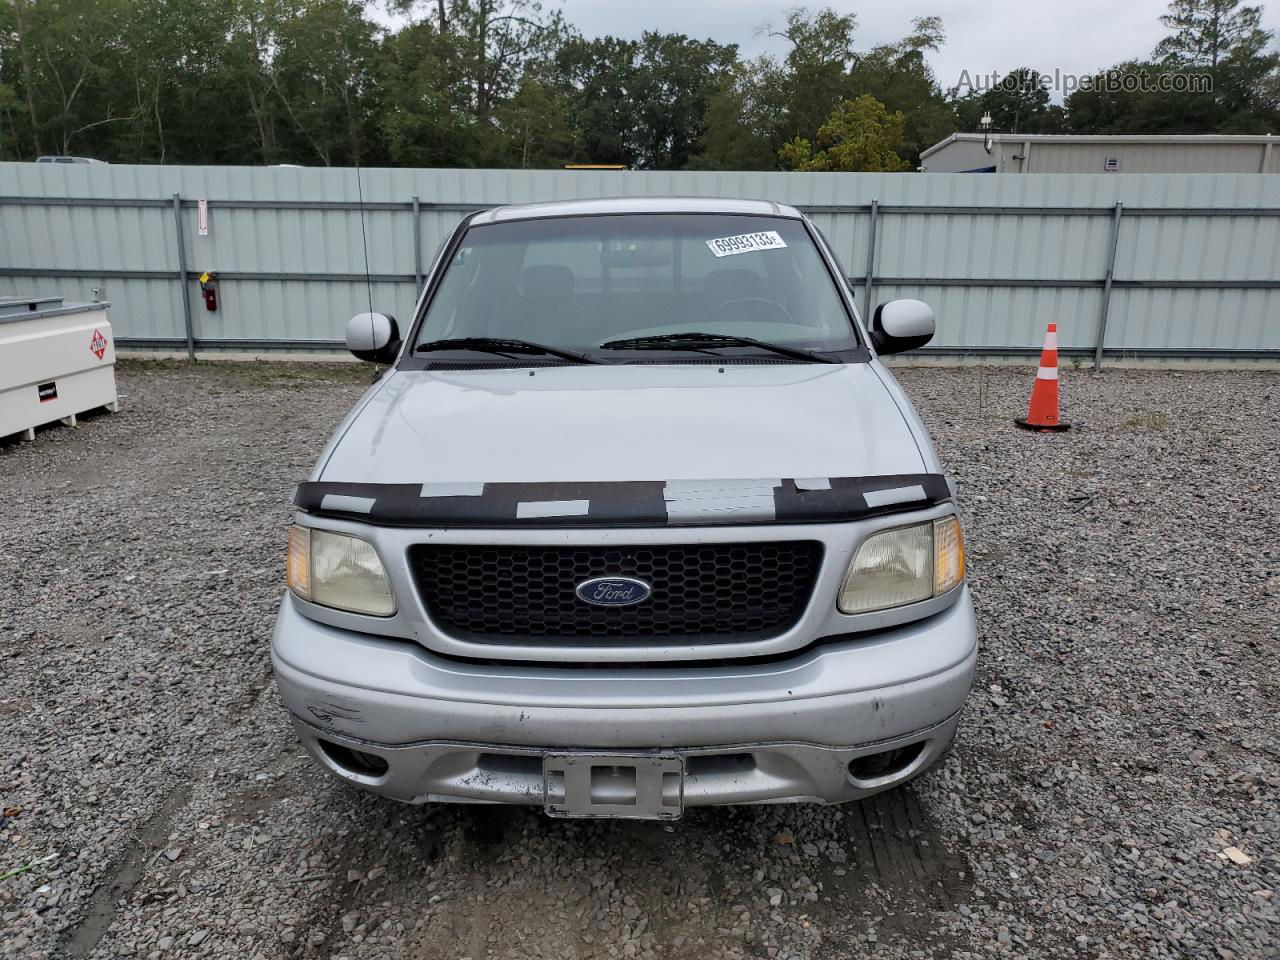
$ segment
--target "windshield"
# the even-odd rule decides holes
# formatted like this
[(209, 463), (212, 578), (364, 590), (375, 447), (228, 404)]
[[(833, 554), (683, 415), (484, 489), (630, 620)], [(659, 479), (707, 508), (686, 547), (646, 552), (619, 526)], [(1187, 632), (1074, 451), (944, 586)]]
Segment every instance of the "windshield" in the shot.
[[(461, 338), (502, 338), (580, 351), (603, 351), (604, 358), (644, 346), (677, 352), (706, 353), (702, 343), (612, 344), (616, 341), (694, 333), (755, 340), (813, 351), (844, 351), (858, 346), (851, 319), (803, 222), (777, 217), (697, 214), (647, 215), (643, 214), (553, 218), (471, 226), (455, 252), (419, 330), (415, 346)], [(740, 343), (733, 347), (759, 354), (760, 350)]]

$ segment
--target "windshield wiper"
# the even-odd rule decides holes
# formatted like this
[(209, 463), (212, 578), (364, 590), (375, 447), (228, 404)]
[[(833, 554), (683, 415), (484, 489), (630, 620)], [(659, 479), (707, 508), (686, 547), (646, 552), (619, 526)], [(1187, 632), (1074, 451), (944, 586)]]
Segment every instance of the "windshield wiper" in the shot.
[(415, 348), (415, 352), (424, 352), (453, 349), (474, 350), (505, 356), (513, 354), (543, 354), (556, 357), (570, 362), (582, 364), (594, 364), (602, 362), (588, 355), (519, 339), (514, 339), (487, 337), (465, 337), (429, 341), (420, 344)]
[(839, 363), (840, 361), (805, 350), (772, 343), (748, 337), (695, 332), (683, 332), (662, 335), (646, 336), (608, 341), (600, 345), (600, 349), (636, 350), (659, 349), (668, 347), (698, 349), (734, 346), (758, 348), (778, 355), (808, 362), (829, 363)]

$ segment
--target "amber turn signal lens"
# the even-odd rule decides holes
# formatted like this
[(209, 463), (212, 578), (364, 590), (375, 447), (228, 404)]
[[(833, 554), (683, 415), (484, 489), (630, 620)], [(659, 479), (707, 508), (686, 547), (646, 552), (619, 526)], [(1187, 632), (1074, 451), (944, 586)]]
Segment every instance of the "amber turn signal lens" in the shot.
[(934, 582), (933, 595), (938, 596), (952, 589), (963, 581), (965, 573), (965, 564), (963, 536), (958, 517), (951, 515), (934, 521)]
[(293, 526), (289, 530), (286, 566), (287, 583), (290, 590), (300, 598), (310, 600), (311, 593), (310, 530), (305, 527)]

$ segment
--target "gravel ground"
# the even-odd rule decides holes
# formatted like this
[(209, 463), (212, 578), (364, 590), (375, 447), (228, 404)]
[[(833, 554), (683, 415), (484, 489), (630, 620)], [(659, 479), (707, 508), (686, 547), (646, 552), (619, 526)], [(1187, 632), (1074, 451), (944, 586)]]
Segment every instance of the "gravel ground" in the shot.
[(854, 806), (694, 809), (678, 824), (552, 821), (531, 810), (401, 806), (356, 792), (315, 769), (296, 745), (270, 681), (267, 641), (279, 592), (289, 494), (369, 375), (357, 366), (171, 365), (121, 364), (122, 413), (40, 431), (36, 443), (0, 442), (0, 724), (0, 924), (0, 954), (14, 957), (459, 958), (1020, 957), (1280, 958), (1280, 672), (1276, 657), (1280, 580), (1277, 375), (1264, 373), (1063, 372), (1065, 412), (1077, 425), (1068, 435), (1026, 435), (1010, 423), (1024, 409), (1031, 370), (911, 369), (900, 371), (960, 488), (984, 652), (955, 754), (914, 786)]

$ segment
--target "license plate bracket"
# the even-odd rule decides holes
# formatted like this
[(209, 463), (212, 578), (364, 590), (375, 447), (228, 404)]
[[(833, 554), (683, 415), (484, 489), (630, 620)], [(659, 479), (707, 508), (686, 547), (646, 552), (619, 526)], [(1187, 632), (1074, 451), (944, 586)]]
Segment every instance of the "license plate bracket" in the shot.
[(561, 753), (543, 756), (544, 808), (548, 816), (564, 818), (608, 818), (674, 820), (683, 816), (684, 757), (675, 755)]

